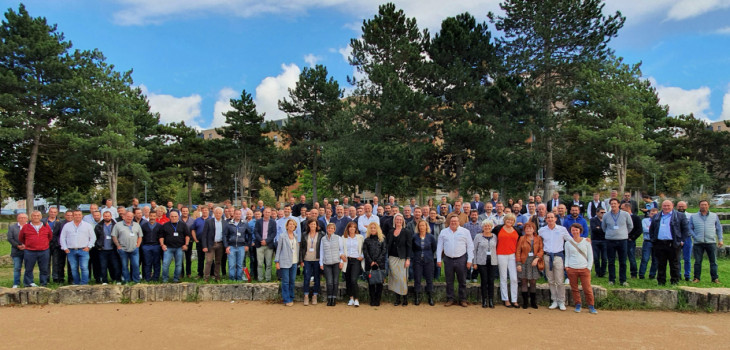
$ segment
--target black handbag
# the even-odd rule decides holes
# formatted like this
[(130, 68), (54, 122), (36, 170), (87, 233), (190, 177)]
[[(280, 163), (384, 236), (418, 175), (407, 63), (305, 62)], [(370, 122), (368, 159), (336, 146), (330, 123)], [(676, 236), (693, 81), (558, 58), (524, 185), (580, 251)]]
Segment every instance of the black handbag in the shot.
[(368, 275), (368, 280), (370, 285), (372, 285), (383, 284), (386, 276), (385, 275), (385, 270), (380, 269), (379, 265), (375, 264), (373, 269), (371, 269)]

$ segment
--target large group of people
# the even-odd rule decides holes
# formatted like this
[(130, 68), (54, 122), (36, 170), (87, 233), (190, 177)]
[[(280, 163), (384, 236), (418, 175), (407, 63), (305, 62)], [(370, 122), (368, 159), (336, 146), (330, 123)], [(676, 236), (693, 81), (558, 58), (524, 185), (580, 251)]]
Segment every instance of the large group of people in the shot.
[[(360, 306), (358, 280), (367, 280), (370, 306), (380, 306), (384, 283), (393, 294), (395, 306), (423, 303), (433, 306), (433, 281), (445, 272), (447, 306), (467, 306), (465, 283), (481, 281), (481, 307), (494, 308), (494, 283), (498, 277), (501, 302), (507, 307), (537, 308), (536, 281), (543, 276), (548, 280), (551, 299), (549, 309), (567, 310), (564, 284), (570, 284), (577, 313), (581, 311), (581, 284), (589, 312), (596, 313), (591, 285), (592, 270), (599, 278), (608, 273), (609, 284), (629, 285), (628, 277), (656, 279), (659, 285), (667, 284), (666, 269), (669, 263), (671, 284), (690, 279), (690, 255), (694, 261), (693, 282), (699, 282), (704, 254), (709, 258), (711, 281), (719, 283), (715, 249), (723, 244), (722, 225), (707, 201), (699, 201), (699, 212), (688, 216), (686, 203), (666, 200), (659, 204), (646, 194), (638, 205), (627, 192), (622, 199), (613, 190), (610, 197), (602, 201), (598, 193), (586, 204), (576, 192), (569, 201), (562, 201), (558, 192), (545, 202), (538, 196), (503, 202), (496, 191), (486, 203), (476, 193), (470, 203), (459, 198), (450, 203), (446, 196), (419, 206), (413, 198), (405, 205), (398, 205), (392, 195), (385, 204), (375, 197), (367, 204), (358, 198), (308, 203), (305, 196), (267, 208), (261, 200), (249, 207), (244, 201), (238, 208), (225, 201), (220, 207), (209, 203), (192, 209), (179, 204), (140, 206), (138, 199), (133, 199), (131, 208), (113, 206), (109, 199), (102, 208), (92, 204), (88, 216), (79, 210), (67, 211), (61, 219), (56, 208), (51, 206), (45, 219), (40, 211), (19, 215), (8, 231), (14, 268), (13, 288), (21, 287), (21, 271), (25, 269), (22, 285), (35, 288), (34, 271), (38, 265), (40, 286), (63, 282), (66, 274), (69, 284), (112, 283), (169, 282), (170, 265), (174, 263), (173, 282), (192, 277), (192, 252), (197, 251), (197, 278), (220, 280), (222, 275), (233, 281), (281, 281), (281, 294), (285, 306), (294, 305), (294, 281), (300, 273), (303, 278), (303, 305), (316, 305), (322, 294), (327, 294), (326, 306), (336, 306), (341, 275), (345, 279), (347, 306)], [(638, 237), (644, 237), (638, 265), (634, 253)], [(414, 287), (410, 294), (408, 284), (412, 278)], [(681, 259), (685, 261), (684, 277), (681, 270)], [(321, 294), (321, 275), (326, 291)]]

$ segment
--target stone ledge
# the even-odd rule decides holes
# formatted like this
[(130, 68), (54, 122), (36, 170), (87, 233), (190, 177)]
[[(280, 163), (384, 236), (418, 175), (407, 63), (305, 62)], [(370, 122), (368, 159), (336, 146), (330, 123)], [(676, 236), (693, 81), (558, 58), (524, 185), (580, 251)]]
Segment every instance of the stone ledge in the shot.
[[(0, 306), (14, 305), (77, 304), (119, 303), (169, 301), (191, 302), (206, 301), (279, 301), (280, 284), (276, 283), (207, 284), (185, 283), (176, 284), (139, 284), (131, 286), (112, 285), (104, 286), (65, 286), (54, 290), (42, 287), (13, 289), (0, 287)], [(614, 289), (610, 291), (613, 296), (632, 304), (645, 305), (651, 308), (670, 310), (677, 309), (680, 304), (691, 309), (730, 312), (730, 288), (704, 288), (682, 287), (678, 290), (638, 289)], [(480, 285), (475, 283), (467, 283), (467, 299), (473, 302), (480, 301)], [(548, 284), (538, 284), (537, 289), (537, 301), (544, 304), (549, 302), (550, 294)], [(434, 284), (433, 298), (442, 303), (446, 298), (446, 285), (442, 281)], [(608, 297), (609, 291), (599, 286), (592, 286), (596, 301), (602, 300)], [(360, 299), (365, 303), (368, 299), (368, 285), (361, 281), (360, 286)], [(575, 305), (569, 286), (562, 286), (566, 292), (566, 304)], [(384, 288), (383, 300), (387, 302), (393, 300), (394, 294), (387, 290), (387, 284)], [(346, 296), (345, 283), (340, 281), (338, 294), (343, 300)], [(299, 281), (296, 285), (297, 301), (302, 299), (302, 285)], [(495, 300), (499, 302), (499, 285), (495, 284)], [(325, 293), (323, 282), (320, 301)], [(413, 295), (412, 285), (409, 289), (409, 295)]]

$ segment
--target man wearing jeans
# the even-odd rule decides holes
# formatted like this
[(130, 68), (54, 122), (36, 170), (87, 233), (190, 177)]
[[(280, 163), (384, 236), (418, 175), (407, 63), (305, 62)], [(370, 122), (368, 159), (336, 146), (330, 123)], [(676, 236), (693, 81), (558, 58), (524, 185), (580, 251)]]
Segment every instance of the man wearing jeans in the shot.
[(629, 262), (631, 278), (637, 278), (638, 272), (635, 255), (636, 244), (636, 240), (642, 235), (642, 223), (640, 218), (632, 211), (631, 204), (628, 202), (623, 202), (621, 205), (622, 209), (630, 214), (633, 226), (632, 230), (629, 232), (629, 236), (627, 242), (627, 257)]
[(565, 227), (557, 224), (556, 213), (548, 212), (545, 218), (547, 225), (539, 229), (538, 233), (543, 241), (543, 245), (545, 261), (545, 274), (548, 280), (552, 302), (548, 309), (554, 309), (558, 308), (562, 311), (566, 311), (565, 300), (565, 288), (563, 284), (565, 255), (564, 252), (565, 241), (572, 240), (572, 238)]
[[(685, 240), (682, 249), (682, 259), (684, 262), (684, 275), (685, 281), (690, 281), (690, 274), (691, 260), (693, 249), (693, 242), (692, 237), (690, 234)], [(683, 201), (679, 201), (676, 206), (676, 210), (680, 215), (684, 215), (687, 221), (691, 218), (686, 213), (687, 203)], [(680, 268), (681, 271), (681, 265)]]
[(248, 250), (249, 239), (248, 224), (242, 220), (242, 210), (236, 209), (233, 215), (233, 219), (224, 227), (223, 241), (226, 253), (228, 255), (229, 275), (229, 280), (239, 281), (243, 280), (242, 272), (245, 259), (245, 254)]
[(42, 216), (40, 211), (31, 212), (31, 222), (23, 226), (20, 231), (18, 239), (24, 248), (24, 256), (25, 268), (24, 285), (29, 286), (36, 286), (33, 281), (33, 272), (35, 264), (38, 263), (40, 275), (39, 279), (41, 286), (46, 286), (48, 282), (50, 273), (49, 268), (49, 261), (50, 257), (49, 248), (53, 234), (51, 228), (46, 224), (41, 221)]
[(179, 215), (177, 211), (173, 210), (168, 214), (170, 221), (162, 226), (159, 232), (159, 241), (163, 254), (162, 282), (165, 283), (169, 280), (169, 267), (172, 259), (175, 258), (175, 269), (173, 278), (173, 282), (178, 283), (182, 274), (183, 262), (183, 253), (188, 250), (190, 239), (190, 232), (188, 227), (185, 222), (179, 221)]
[[(449, 227), (442, 230), (438, 237), (436, 254), (437, 262), (437, 266), (441, 267), (443, 257), (445, 267), (447, 302), (445, 306), (461, 305), (463, 307), (469, 306), (466, 300), (466, 273), (471, 267), (474, 256), (474, 248), (470, 233), (467, 229), (459, 226), (459, 217), (455, 215), (449, 218)], [(454, 298), (454, 275), (456, 275), (459, 285), (458, 296), (458, 300)]]
[(133, 221), (134, 214), (127, 212), (125, 214), (124, 221), (115, 225), (112, 230), (111, 236), (121, 259), (123, 284), (132, 281), (135, 283), (140, 283), (139, 266), (139, 247), (142, 241), (143, 233), (139, 224)]
[(702, 259), (706, 251), (710, 264), (710, 272), (713, 283), (719, 284), (718, 268), (716, 260), (716, 247), (723, 247), (723, 230), (718, 215), (709, 211), (709, 201), (703, 200), (699, 202), (700, 211), (689, 218), (689, 227), (690, 233), (694, 240), (693, 252), (694, 260), (694, 276), (693, 283), (700, 282)]
[(7, 235), (7, 239), (11, 245), (11, 255), (13, 262), (13, 284), (12, 288), (19, 288), (20, 284), (20, 276), (21, 274), (25, 247), (19, 240), (20, 229), (27, 223), (28, 216), (24, 213), (17, 214), (17, 223), (10, 224)]
[[(218, 268), (221, 264), (223, 251), (223, 227), (228, 223), (222, 219), (223, 213), (223, 209), (217, 206), (214, 210), (214, 217), (207, 220), (204, 225), (202, 235), (198, 237), (202, 244), (205, 255), (205, 263), (204, 278), (206, 282), (209, 280), (211, 273), (211, 269), (215, 266), (213, 273), (217, 281), (220, 280), (220, 269)], [(216, 265), (212, 265), (214, 261)]]
[(602, 221), (606, 212), (603, 208), (598, 208), (595, 216), (590, 219), (590, 231), (591, 243), (593, 251), (595, 270), (597, 277), (601, 278), (605, 275), (607, 267), (607, 250), (605, 238), (605, 233), (602, 228)]
[(81, 210), (75, 210), (73, 213), (73, 222), (66, 223), (61, 231), (60, 242), (61, 248), (66, 253), (71, 268), (71, 272), (74, 284), (87, 285), (89, 278), (89, 251), (94, 245), (96, 240), (93, 226), (87, 222), (82, 220), (83, 216)]
[(657, 207), (655, 207), (649, 210), (649, 215), (642, 220), (643, 239), (642, 248), (642, 257), (639, 269), (639, 279), (644, 279), (649, 262), (651, 259), (651, 265), (649, 271), (649, 279), (655, 279), (658, 268), (656, 257), (652, 248), (653, 247), (649, 233), (652, 219), (659, 211)]
[(626, 270), (627, 250), (628, 233), (633, 229), (633, 222), (629, 213), (619, 209), (619, 200), (612, 197), (609, 201), (610, 211), (605, 214), (602, 223), (602, 229), (604, 230), (607, 244), (609, 280), (609, 285), (614, 285), (616, 280), (615, 263), (616, 253), (619, 257), (619, 282), (624, 286), (628, 286)]

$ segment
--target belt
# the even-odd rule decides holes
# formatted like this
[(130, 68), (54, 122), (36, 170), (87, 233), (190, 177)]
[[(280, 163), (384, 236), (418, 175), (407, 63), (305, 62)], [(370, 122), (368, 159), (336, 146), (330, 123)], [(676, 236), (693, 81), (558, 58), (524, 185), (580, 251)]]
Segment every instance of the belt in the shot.
[(553, 268), (553, 261), (555, 256), (561, 257), (564, 261), (565, 259), (564, 250), (563, 252), (553, 253), (545, 252), (550, 258), (550, 264), (549, 262), (550, 270), (554, 269)]
[(69, 250), (82, 250), (86, 248), (86, 247), (82, 248), (66, 248)]

